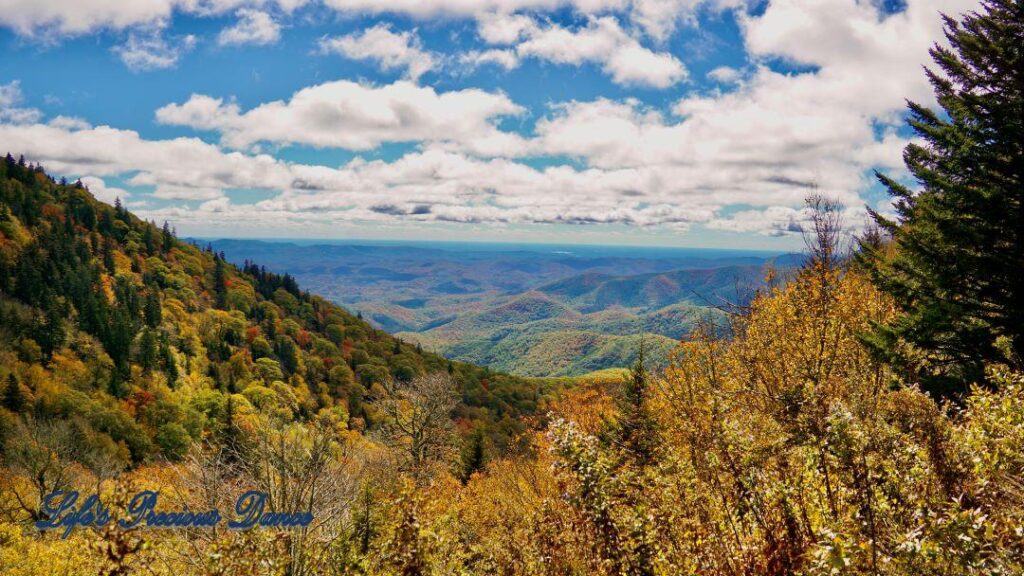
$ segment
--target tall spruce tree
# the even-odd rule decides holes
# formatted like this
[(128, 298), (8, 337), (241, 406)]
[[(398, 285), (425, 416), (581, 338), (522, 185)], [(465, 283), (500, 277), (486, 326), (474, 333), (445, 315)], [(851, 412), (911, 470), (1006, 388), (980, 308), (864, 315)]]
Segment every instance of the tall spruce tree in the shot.
[(941, 71), (926, 71), (944, 115), (911, 101), (909, 123), (923, 144), (909, 144), (904, 153), (905, 164), (923, 188), (919, 193), (884, 175), (878, 176), (894, 198), (897, 217), (894, 221), (872, 212), (876, 223), (893, 238), (888, 244), (864, 243), (861, 256), (879, 288), (893, 297), (899, 312), (897, 319), (868, 335), (867, 342), (883, 359), (900, 368), (936, 397), (958, 397), (974, 382), (985, 383), (984, 366), (988, 361), (1019, 365), (1024, 354), (1024, 253), (1021, 246), (1024, 161), (1024, 2), (1020, 0), (983, 0), (980, 11), (968, 13), (960, 22), (945, 16), (945, 34), (951, 48), (935, 46), (930, 53)]
[(219, 256), (215, 254), (214, 259), (215, 264), (213, 282), (213, 286), (215, 298), (215, 306), (220, 309), (225, 309), (227, 306), (227, 292), (225, 268), (223, 259)]
[(620, 418), (612, 430), (612, 442), (621, 448), (633, 463), (640, 466), (647, 466), (653, 462), (657, 448), (657, 429), (649, 404), (651, 394), (649, 376), (645, 365), (646, 357), (643, 340), (641, 340), (637, 358), (628, 375), (623, 381), (622, 394), (619, 402)]

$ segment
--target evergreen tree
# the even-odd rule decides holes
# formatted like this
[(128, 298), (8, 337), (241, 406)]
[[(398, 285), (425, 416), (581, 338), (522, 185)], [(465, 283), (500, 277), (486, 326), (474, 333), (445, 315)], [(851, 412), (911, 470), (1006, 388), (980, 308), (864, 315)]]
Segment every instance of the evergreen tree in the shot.
[(14, 375), (9, 373), (3, 396), (3, 406), (13, 412), (18, 413), (22, 411), (26, 404), (26, 399)]
[(162, 320), (162, 312), (160, 298), (156, 287), (151, 287), (147, 293), (143, 309), (144, 317), (147, 326), (154, 328), (158, 327)]
[(235, 417), (235, 411), (234, 400), (232, 396), (228, 394), (224, 415), (224, 419), (220, 431), (220, 435), (221, 449), (227, 463), (232, 464), (236, 464), (239, 460), (241, 448), (241, 431), (238, 427)]
[(482, 471), (486, 463), (485, 444), (485, 438), (483, 430), (479, 425), (473, 431), (462, 451), (461, 458), (461, 463), (460, 478), (464, 484), (468, 482), (474, 473)]
[(162, 249), (164, 253), (169, 252), (173, 246), (174, 236), (167, 221), (164, 221), (162, 229)]
[(895, 200), (896, 221), (871, 213), (879, 226), (893, 238), (890, 244), (863, 243), (860, 257), (879, 288), (893, 297), (900, 313), (896, 320), (878, 328), (865, 339), (880, 358), (897, 366), (937, 397), (954, 397), (964, 392), (972, 382), (983, 382), (986, 361), (1020, 365), (1024, 352), (1024, 252), (1022, 248), (1024, 178), (1024, 4), (1019, 0), (984, 0), (980, 11), (966, 15), (961, 23), (946, 16), (945, 28), (951, 49), (935, 46), (930, 53), (942, 72), (926, 71), (945, 115), (911, 102), (909, 123), (924, 144), (908, 144), (904, 154), (905, 164), (924, 189), (917, 193), (889, 177), (878, 175)]
[(221, 309), (225, 309), (227, 305), (226, 297), (227, 293), (225, 269), (223, 259), (215, 254), (214, 259), (215, 264), (213, 281), (214, 281), (215, 306)]
[(156, 253), (156, 240), (153, 225), (144, 225), (142, 232), (142, 241), (146, 249), (146, 253), (151, 256)]
[(295, 374), (299, 367), (299, 352), (298, 348), (292, 339), (287, 336), (283, 335), (277, 337), (275, 343), (276, 353), (280, 361), (280, 365), (287, 375)]
[(172, 389), (175, 387), (179, 374), (175, 357), (166, 335), (161, 338), (161, 347), (160, 354), (163, 360), (164, 370), (167, 376), (168, 384)]
[(637, 359), (624, 382), (620, 402), (620, 416), (618, 422), (612, 428), (612, 441), (635, 463), (642, 466), (650, 464), (654, 459), (657, 440), (656, 424), (648, 406), (650, 393), (649, 384), (649, 376), (645, 366), (646, 357), (643, 342), (641, 342)]
[(36, 342), (40, 345), (44, 358), (48, 361), (52, 356), (53, 352), (59, 350), (63, 345), (66, 333), (64, 322), (64, 314), (59, 304), (56, 300), (52, 299), (46, 305), (44, 316), (44, 321), (37, 326), (35, 337)]
[(142, 334), (139, 343), (138, 363), (142, 367), (144, 371), (150, 371), (158, 365), (159, 360), (157, 342), (154, 332), (150, 329), (145, 329)]

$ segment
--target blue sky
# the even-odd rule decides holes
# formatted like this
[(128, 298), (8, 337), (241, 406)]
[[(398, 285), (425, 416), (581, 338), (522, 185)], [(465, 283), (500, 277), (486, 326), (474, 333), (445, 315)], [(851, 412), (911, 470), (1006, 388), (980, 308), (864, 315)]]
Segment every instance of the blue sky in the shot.
[(7, 57), (0, 61), (0, 143), (59, 174), (81, 179), (105, 202), (119, 196), (138, 214), (172, 222), (182, 234), (206, 236), (488, 240), (784, 249), (799, 245), (803, 198), (814, 191), (844, 202), (853, 229), (864, 221), (863, 205), (886, 210), (886, 198), (870, 176), (875, 168), (901, 176), (900, 153), (909, 135), (902, 126), (903, 98), (932, 103), (921, 69), (929, 45), (941, 37), (939, 10), (955, 14), (976, 6), (974, 0), (393, 0), (0, 0), (0, 39)]

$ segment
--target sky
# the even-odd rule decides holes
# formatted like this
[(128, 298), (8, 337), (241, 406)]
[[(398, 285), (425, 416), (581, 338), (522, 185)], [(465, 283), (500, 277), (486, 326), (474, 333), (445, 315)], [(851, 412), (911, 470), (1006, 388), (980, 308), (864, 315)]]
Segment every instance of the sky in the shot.
[(851, 229), (864, 224), (866, 206), (886, 212), (889, 199), (873, 177), (875, 169), (906, 180), (901, 151), (912, 136), (904, 125), (906, 99), (936, 106), (921, 66), (929, 64), (928, 48), (943, 38), (940, 12), (955, 15), (978, 8), (975, 0), (0, 0), (0, 147), (88, 187), (103, 202), (118, 198), (144, 219), (170, 222), (181, 235), (213, 237), (496, 241), (786, 249), (800, 245), (807, 196), (816, 193), (842, 202)]

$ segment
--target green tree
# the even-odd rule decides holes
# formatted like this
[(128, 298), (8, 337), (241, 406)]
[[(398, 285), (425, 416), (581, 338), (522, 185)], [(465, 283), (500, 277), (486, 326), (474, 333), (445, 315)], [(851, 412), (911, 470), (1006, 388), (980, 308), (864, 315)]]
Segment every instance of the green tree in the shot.
[(162, 251), (165, 253), (169, 252), (173, 246), (174, 236), (169, 224), (167, 221), (164, 221), (163, 226), (161, 231), (162, 235)]
[(147, 325), (152, 328), (158, 327), (162, 320), (162, 312), (159, 294), (157, 289), (153, 286), (147, 293), (145, 300), (143, 309), (144, 319)]
[(971, 382), (983, 382), (985, 362), (1019, 364), (1024, 356), (1024, 298), (1021, 271), (1024, 267), (1021, 237), (1024, 221), (1021, 204), (1024, 184), (1024, 8), (1020, 0), (983, 0), (980, 11), (967, 14), (961, 22), (945, 17), (945, 32), (951, 48), (935, 46), (930, 53), (942, 72), (926, 71), (945, 115), (911, 102), (909, 123), (923, 144), (908, 144), (904, 154), (905, 164), (923, 188), (920, 193), (886, 176), (878, 175), (895, 200), (896, 220), (871, 212), (877, 224), (893, 238), (889, 244), (863, 243), (861, 257), (879, 288), (893, 297), (900, 314), (894, 321), (879, 327), (865, 339), (881, 358), (900, 368), (934, 395), (948, 398), (963, 393)]
[(642, 341), (637, 358), (628, 376), (623, 383), (622, 394), (619, 402), (620, 417), (611, 430), (612, 443), (623, 450), (632, 461), (640, 465), (648, 465), (654, 460), (657, 441), (657, 425), (649, 409), (649, 399), (650, 393), (649, 376), (645, 366), (646, 357)]
[(50, 301), (46, 306), (44, 313), (44, 321), (37, 326), (35, 337), (36, 342), (40, 345), (44, 359), (49, 360), (54, 352), (58, 350), (62, 347), (66, 334), (66, 330), (64, 320), (64, 313), (61, 307), (57, 301)]
[(215, 306), (221, 309), (225, 309), (227, 305), (226, 296), (227, 298), (227, 290), (225, 268), (224, 261), (216, 254), (214, 254), (214, 266), (213, 286), (215, 297)]
[(461, 454), (461, 463), (460, 478), (464, 484), (468, 482), (474, 473), (483, 471), (486, 464), (485, 437), (482, 426), (476, 426), (463, 447)]
[(153, 330), (149, 329), (145, 329), (140, 337), (138, 359), (139, 364), (146, 372), (150, 371), (158, 365), (159, 360), (157, 344), (157, 340)]
[(179, 373), (175, 356), (165, 334), (161, 339), (161, 347), (160, 354), (163, 360), (164, 370), (167, 376), (168, 385), (173, 389), (176, 385)]
[(179, 461), (186, 453), (191, 443), (191, 438), (186, 430), (181, 424), (174, 422), (170, 422), (160, 426), (155, 437), (155, 441), (162, 451), (170, 460)]
[(26, 399), (14, 375), (9, 373), (3, 396), (3, 406), (13, 412), (18, 413), (22, 411), (26, 404)]

